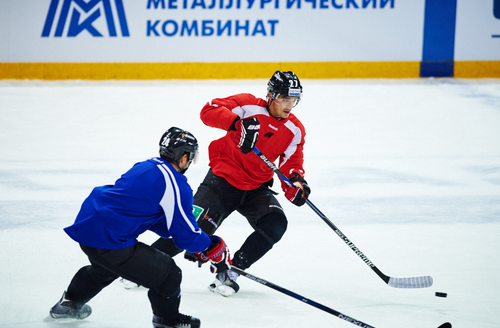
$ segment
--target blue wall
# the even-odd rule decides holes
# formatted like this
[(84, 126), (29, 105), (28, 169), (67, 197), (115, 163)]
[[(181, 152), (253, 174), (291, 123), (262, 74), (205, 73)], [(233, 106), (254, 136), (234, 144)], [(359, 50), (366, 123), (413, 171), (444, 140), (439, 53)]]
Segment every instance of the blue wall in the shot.
[[(426, 0), (425, 5), (423, 51), (420, 72), (420, 77), (428, 77), (432, 76), (439, 77), (454, 77), (454, 57), (455, 35), (457, 0)], [(500, 0), (495, 0), (496, 4)]]

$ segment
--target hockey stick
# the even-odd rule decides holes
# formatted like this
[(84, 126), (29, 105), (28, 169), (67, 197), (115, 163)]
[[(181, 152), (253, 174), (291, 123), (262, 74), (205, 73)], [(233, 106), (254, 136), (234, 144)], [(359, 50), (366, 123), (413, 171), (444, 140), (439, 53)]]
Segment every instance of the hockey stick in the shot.
[[(321, 304), (314, 301), (273, 283), (263, 279), (255, 276), (245, 271), (232, 265), (231, 270), (247, 278), (256, 282), (285, 294), (305, 303), (319, 309), (331, 314), (341, 319), (351, 323), (359, 327), (368, 328), (374, 328), (374, 327), (365, 323), (355, 319), (340, 312)], [(452, 327), (450, 323), (446, 322), (439, 326), (438, 328), (450, 328)]]
[(351, 323), (359, 327), (368, 328), (375, 328), (372, 326), (367, 324), (353, 318), (312, 300), (304, 297), (296, 293), (261, 278), (257, 277), (242, 270), (233, 266), (232, 265), (231, 270), (249, 279), (273, 289), (292, 297), (307, 304), (331, 314), (341, 319)]
[[(345, 235), (307, 198), (306, 202), (309, 206), (329, 227), (333, 229), (338, 236), (377, 274), (385, 283), (392, 287), (399, 288), (424, 288), (429, 287), (433, 284), (433, 280), (431, 276), (426, 276), (402, 278), (398, 278), (390, 277), (381, 272)], [(259, 150), (255, 146), (252, 151), (257, 154), (267, 165), (270, 168), (277, 174), (279, 178), (283, 180), (288, 186), (295, 187), (289, 179)]]

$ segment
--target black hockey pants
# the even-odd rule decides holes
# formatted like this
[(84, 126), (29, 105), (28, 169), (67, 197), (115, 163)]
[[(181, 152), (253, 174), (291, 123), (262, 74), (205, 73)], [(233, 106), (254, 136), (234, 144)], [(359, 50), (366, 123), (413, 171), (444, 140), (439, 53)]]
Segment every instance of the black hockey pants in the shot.
[(169, 322), (178, 317), (180, 300), (180, 285), (182, 278), (181, 271), (172, 258), (152, 247), (139, 242), (135, 245), (124, 249), (115, 250), (99, 249), (81, 245), (82, 250), (89, 258), (91, 265), (83, 267), (75, 274), (66, 292), (66, 297), (70, 300), (82, 304), (86, 303), (117, 278), (121, 277), (134, 282), (149, 289), (148, 294), (153, 313)]
[[(213, 235), (217, 229), (232, 212), (237, 211), (246, 218), (255, 231), (248, 237), (239, 250), (233, 253), (233, 265), (245, 270), (262, 257), (281, 239), (287, 228), (287, 219), (277, 199), (269, 188), (273, 182), (265, 184), (254, 190), (247, 191), (241, 190), (231, 185), (223, 178), (215, 175), (210, 168), (204, 180), (200, 185), (194, 197), (194, 209), (199, 227), (209, 235)], [(171, 239), (163, 239), (159, 238), (152, 246), (172, 256), (181, 252), (173, 243)]]

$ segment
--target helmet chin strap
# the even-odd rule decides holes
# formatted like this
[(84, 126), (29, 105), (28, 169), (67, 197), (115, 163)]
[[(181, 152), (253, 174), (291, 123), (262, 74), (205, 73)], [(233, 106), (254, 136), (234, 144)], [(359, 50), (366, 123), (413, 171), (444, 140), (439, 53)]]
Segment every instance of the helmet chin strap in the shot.
[[(267, 108), (269, 112), (269, 107), (271, 104), (275, 99), (275, 98), (272, 92), (270, 91), (269, 90), (267, 97)], [(269, 92), (272, 95), (270, 96), (269, 97)]]
[[(188, 166), (187, 164), (186, 168), (181, 168), (180, 165), (180, 161), (181, 159), (178, 160), (176, 164), (177, 164), (178, 170), (179, 173), (184, 174), (188, 169), (193, 161), (192, 159), (190, 160), (188, 155), (187, 154), (187, 153), (182, 156), (187, 155), (186, 156), (188, 157), (186, 157), (188, 161)], [(184, 157), (180, 157), (182, 158)]]

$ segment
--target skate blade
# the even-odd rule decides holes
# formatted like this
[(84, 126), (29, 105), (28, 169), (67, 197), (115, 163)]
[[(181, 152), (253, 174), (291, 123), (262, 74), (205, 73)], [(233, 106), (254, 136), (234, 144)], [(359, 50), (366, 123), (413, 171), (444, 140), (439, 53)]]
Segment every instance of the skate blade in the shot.
[(224, 297), (228, 297), (235, 293), (235, 290), (232, 288), (228, 286), (224, 285), (215, 286), (214, 283), (207, 288), (212, 292), (218, 294)]
[(121, 278), (120, 281), (122, 287), (127, 290), (134, 289), (140, 287), (139, 285), (131, 281), (127, 280), (123, 278)]

